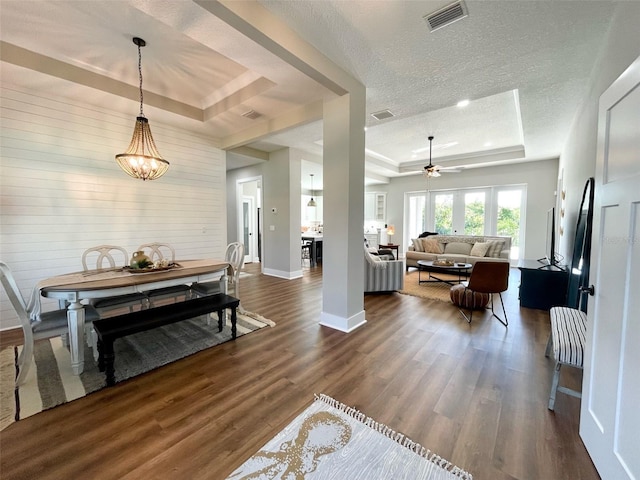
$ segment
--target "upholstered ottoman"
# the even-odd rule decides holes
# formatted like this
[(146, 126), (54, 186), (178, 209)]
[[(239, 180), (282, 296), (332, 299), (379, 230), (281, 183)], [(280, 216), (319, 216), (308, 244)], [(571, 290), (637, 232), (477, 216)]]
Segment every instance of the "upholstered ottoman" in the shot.
[(451, 287), (450, 294), (451, 301), (457, 306), (463, 308), (471, 310), (480, 309), (484, 309), (490, 301), (491, 295), (487, 293), (474, 292), (470, 290), (467, 290), (463, 284), (459, 284)]

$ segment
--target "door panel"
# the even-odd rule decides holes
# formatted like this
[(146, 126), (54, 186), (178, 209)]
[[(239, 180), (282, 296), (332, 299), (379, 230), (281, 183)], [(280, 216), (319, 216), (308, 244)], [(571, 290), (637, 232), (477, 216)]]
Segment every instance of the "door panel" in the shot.
[(593, 239), (591, 263), (596, 294), (589, 302), (583, 393), (581, 408), (580, 434), (602, 479), (640, 479), (640, 459), (637, 436), (640, 429), (640, 376), (637, 371), (640, 360), (640, 301), (638, 297), (640, 281), (640, 237), (639, 232), (640, 182), (640, 57), (601, 95), (599, 107)]

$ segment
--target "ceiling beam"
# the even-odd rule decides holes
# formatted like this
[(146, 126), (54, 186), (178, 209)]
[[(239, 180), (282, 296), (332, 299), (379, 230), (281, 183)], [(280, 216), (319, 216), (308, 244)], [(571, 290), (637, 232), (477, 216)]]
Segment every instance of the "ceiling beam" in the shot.
[(317, 101), (289, 111), (284, 113), (278, 117), (263, 121), (250, 128), (236, 134), (229, 135), (221, 140), (220, 148), (228, 150), (262, 139), (270, 135), (301, 125), (322, 119), (323, 109), (323, 101)]
[[(120, 97), (139, 102), (140, 98), (140, 91), (138, 86), (133, 86), (128, 84), (37, 53), (6, 42), (0, 41), (0, 60), (5, 62), (78, 84), (103, 91)], [(145, 104), (195, 120), (202, 122), (204, 116), (202, 109), (147, 91), (143, 89)]]
[(212, 0), (194, 0), (194, 2), (266, 49), (290, 65), (314, 80), (337, 95), (341, 96), (362, 87), (361, 83), (335, 64), (314, 47), (301, 37), (286, 24), (256, 1)]

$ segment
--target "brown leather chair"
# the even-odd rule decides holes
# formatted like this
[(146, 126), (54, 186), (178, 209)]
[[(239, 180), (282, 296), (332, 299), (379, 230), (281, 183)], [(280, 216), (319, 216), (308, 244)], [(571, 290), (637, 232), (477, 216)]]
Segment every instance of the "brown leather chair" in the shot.
[[(474, 265), (468, 282), (464, 282), (465, 288), (465, 294), (461, 297), (466, 298), (466, 293), (470, 291), (473, 298), (473, 293), (483, 293), (491, 295), (490, 305), (492, 316), (496, 317), (503, 325), (508, 326), (508, 320), (501, 293), (508, 289), (509, 271), (510, 266), (508, 262), (488, 262), (478, 261)], [(493, 301), (493, 297), (496, 293), (499, 295), (504, 315), (504, 320), (495, 313)], [(473, 308), (469, 308), (470, 312), (468, 317), (463, 310), (464, 305), (457, 305), (465, 318), (470, 324), (472, 320)]]

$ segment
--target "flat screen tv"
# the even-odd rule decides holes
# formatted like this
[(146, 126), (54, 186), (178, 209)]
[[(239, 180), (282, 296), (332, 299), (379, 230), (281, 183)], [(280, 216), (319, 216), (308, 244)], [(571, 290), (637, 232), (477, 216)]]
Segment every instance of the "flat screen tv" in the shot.
[(555, 217), (555, 207), (553, 207), (547, 211), (547, 225), (546, 240), (545, 257), (540, 258), (539, 262), (546, 264), (542, 267), (554, 266), (558, 266), (559, 263), (557, 259), (556, 251), (556, 240)]

